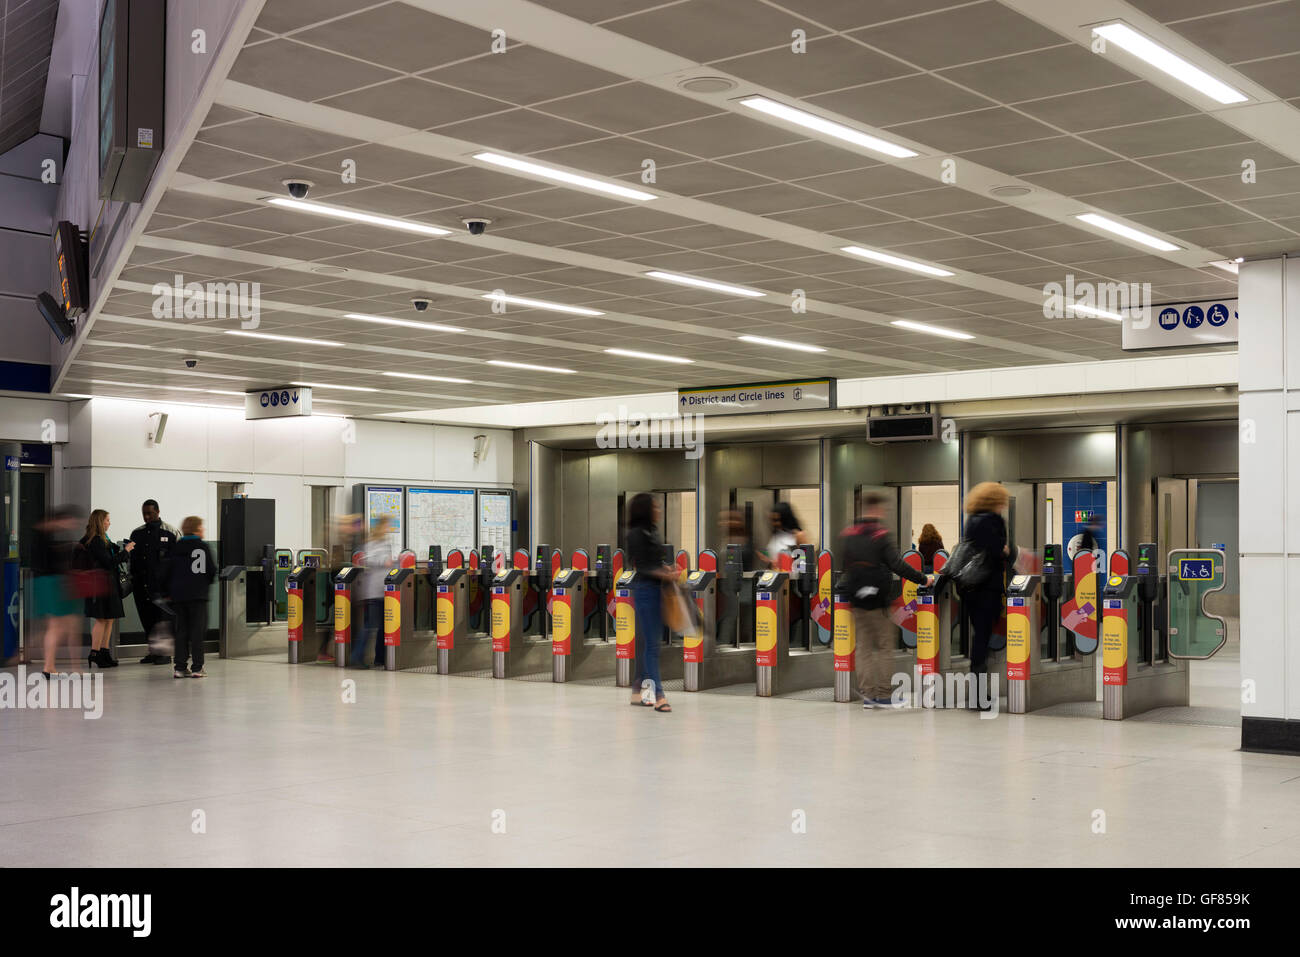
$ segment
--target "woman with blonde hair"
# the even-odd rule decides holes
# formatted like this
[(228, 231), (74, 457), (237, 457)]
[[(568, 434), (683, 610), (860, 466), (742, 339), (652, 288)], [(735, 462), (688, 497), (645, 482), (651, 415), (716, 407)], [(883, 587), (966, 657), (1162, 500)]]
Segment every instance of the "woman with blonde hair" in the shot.
[(124, 616), (120, 577), (120, 567), (127, 562), (129, 553), (135, 548), (132, 541), (123, 548), (112, 542), (107, 534), (111, 524), (110, 514), (104, 509), (95, 509), (90, 514), (83, 538), (78, 543), (83, 552), (83, 568), (98, 573), (98, 586), (94, 593), (85, 598), (85, 615), (93, 620), (91, 647), (88, 657), (88, 667), (97, 665), (101, 668), (118, 666), (118, 662), (112, 658), (109, 648), (115, 622)]
[[(1007, 526), (1002, 514), (1010, 501), (1006, 489), (997, 482), (982, 482), (971, 489), (965, 500), (964, 554), (958, 568), (945, 567), (940, 579), (956, 576), (960, 596), (971, 626), (970, 649), (970, 674), (978, 676), (986, 671), (989, 640), (1005, 602), (1005, 567), (1011, 557), (1008, 545)], [(980, 710), (988, 710), (990, 706), (980, 702)]]

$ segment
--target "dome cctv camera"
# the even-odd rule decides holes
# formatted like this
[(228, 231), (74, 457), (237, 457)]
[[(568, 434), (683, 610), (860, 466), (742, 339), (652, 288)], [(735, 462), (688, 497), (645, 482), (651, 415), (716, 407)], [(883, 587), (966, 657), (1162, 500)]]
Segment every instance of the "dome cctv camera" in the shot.
[(470, 234), (474, 236), (479, 236), (484, 234), (491, 220), (480, 218), (468, 218), (463, 220)]
[(197, 367), (199, 363), (198, 357), (186, 357), (183, 361), (186, 368), (193, 369)]
[(411, 300), (413, 306), (417, 311), (422, 312), (426, 310), (431, 305), (431, 300), (427, 298), (418, 297)]
[(288, 179), (281, 182), (287, 189), (291, 197), (298, 200), (304, 199), (307, 195), (311, 187), (315, 185), (312, 181), (297, 179)]

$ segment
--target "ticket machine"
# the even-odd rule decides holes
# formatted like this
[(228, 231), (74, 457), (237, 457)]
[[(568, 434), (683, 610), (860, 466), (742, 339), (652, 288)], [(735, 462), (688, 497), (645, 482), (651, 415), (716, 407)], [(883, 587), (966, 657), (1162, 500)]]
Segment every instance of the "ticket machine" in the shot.
[(360, 610), (354, 599), (354, 589), (363, 569), (355, 565), (346, 565), (339, 570), (333, 581), (334, 611), (333, 615), (334, 629), (335, 659), (338, 667), (344, 667), (348, 659), (352, 642), (365, 640), (363, 616), (354, 612)]

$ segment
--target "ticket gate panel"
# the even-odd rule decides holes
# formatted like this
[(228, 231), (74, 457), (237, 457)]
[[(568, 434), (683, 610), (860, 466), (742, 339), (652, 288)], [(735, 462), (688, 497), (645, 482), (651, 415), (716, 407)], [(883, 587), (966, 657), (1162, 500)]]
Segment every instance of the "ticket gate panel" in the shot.
[(469, 587), (477, 578), (464, 566), (447, 567), (438, 577), (434, 587), (436, 596), (435, 628), (437, 651), (438, 673), (443, 675), (473, 671), (485, 671), (492, 666), (492, 642), (490, 636), (483, 634), (471, 636), (468, 627), (469, 605)]
[(332, 629), (330, 629), (330, 641), (325, 640), (326, 631), (318, 624), (315, 610), (317, 606), (316, 586), (318, 569), (314, 566), (296, 565), (291, 571), (286, 581), (287, 613), (288, 664), (296, 664), (314, 661), (332, 645)]
[(493, 677), (502, 679), (537, 672), (550, 655), (550, 645), (542, 642), (527, 639), (524, 634), (524, 605), (528, 590), (526, 569), (504, 568), (494, 576), (491, 587), (492, 643), (492, 661)]
[(333, 579), (333, 635), (336, 664), (339, 668), (345, 666), (355, 641), (365, 641), (363, 617), (360, 613), (360, 602), (355, 590), (362, 568), (354, 565), (348, 565), (340, 569)]
[(571, 676), (571, 658), (583, 659), (586, 646), (582, 632), (582, 623), (586, 577), (585, 570), (580, 568), (562, 568), (553, 573), (551, 585), (551, 630), (553, 678), (554, 682), (566, 682)]
[(219, 656), (224, 659), (281, 652), (285, 647), (287, 626), (282, 622), (269, 622), (257, 620), (249, 606), (249, 601), (257, 599), (249, 593), (250, 581), (262, 582), (263, 570), (259, 565), (252, 567), (233, 565), (222, 569), (219, 575)]
[(1218, 652), (1227, 641), (1227, 623), (1223, 618), (1206, 611), (1206, 597), (1225, 588), (1226, 555), (1219, 549), (1176, 549), (1169, 552), (1166, 610), (1169, 657), (1177, 659), (1208, 659)]
[(1056, 578), (1053, 563), (1045, 560), (1040, 574), (1015, 574), (1007, 585), (1007, 642), (1005, 671), (1007, 690), (1007, 709), (1009, 713), (1020, 714), (1067, 702), (1092, 702), (1096, 700), (1096, 669), (1094, 659), (1077, 651), (1065, 653), (1063, 644), (1058, 645), (1060, 657), (1055, 659), (1050, 652), (1050, 643), (1043, 640), (1045, 615), (1048, 632), (1057, 619), (1058, 609), (1043, 594), (1051, 588), (1059, 597), (1064, 588), (1064, 581)]
[(283, 621), (287, 619), (288, 612), (287, 579), (294, 566), (294, 557), (292, 551), (288, 549), (274, 549), (271, 559), (273, 566), (273, 608), (276, 621)]
[[(385, 576), (383, 598), (383, 638), (385, 649), (385, 670), (392, 671), (411, 666), (416, 653), (414, 637), (415, 603), (414, 599), (415, 571), (410, 568), (393, 568)], [(433, 644), (427, 641), (423, 645)]]

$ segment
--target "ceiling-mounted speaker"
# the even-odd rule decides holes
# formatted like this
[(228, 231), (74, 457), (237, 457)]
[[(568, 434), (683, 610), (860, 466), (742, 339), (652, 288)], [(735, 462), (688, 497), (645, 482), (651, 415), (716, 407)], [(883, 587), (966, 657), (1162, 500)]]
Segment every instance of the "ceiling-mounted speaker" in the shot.
[(39, 311), (58, 340), (62, 344), (75, 335), (75, 329), (72, 323), (67, 317), (61, 304), (46, 292), (42, 292), (37, 296), (36, 303)]
[(154, 445), (161, 445), (168, 420), (168, 414), (163, 412), (150, 413), (149, 419), (157, 418), (157, 422), (153, 429), (148, 435), (149, 441)]

